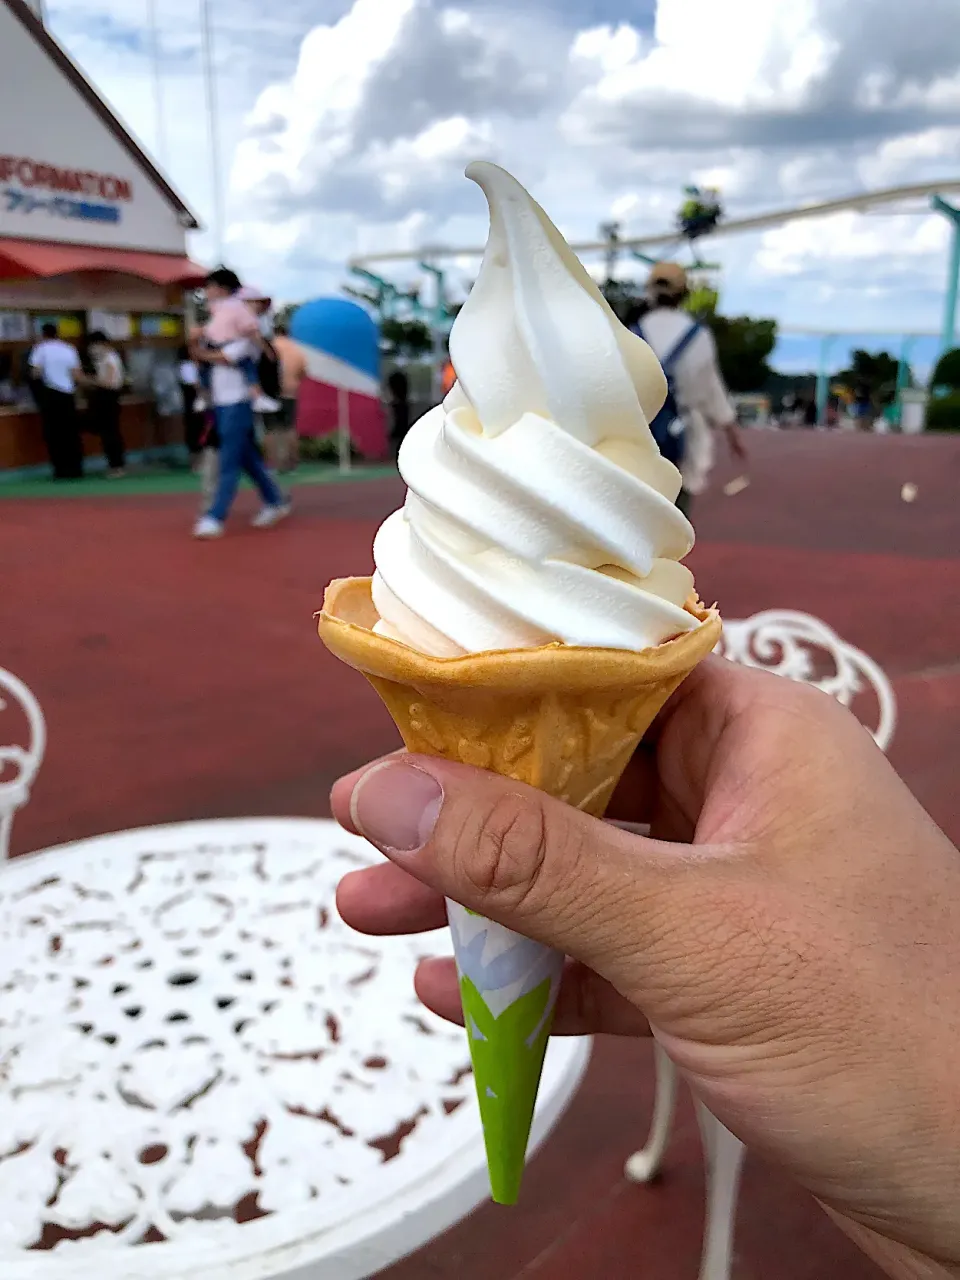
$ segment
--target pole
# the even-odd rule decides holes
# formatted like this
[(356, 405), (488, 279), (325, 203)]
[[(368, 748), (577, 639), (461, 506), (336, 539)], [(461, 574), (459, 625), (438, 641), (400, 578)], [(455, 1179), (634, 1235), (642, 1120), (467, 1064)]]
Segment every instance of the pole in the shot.
[(167, 164), (167, 152), (162, 77), (161, 70), (161, 43), (158, 23), (157, 0), (147, 0), (148, 22), (151, 38), (151, 48), (153, 67), (153, 82), (156, 137), (156, 154), (163, 164)]
[(221, 162), (213, 27), (210, 10), (211, 0), (200, 0), (201, 37), (211, 170), (213, 205), (213, 230), (215, 254), (218, 263), (222, 262), (224, 249), (224, 218)]
[(960, 210), (946, 201), (938, 193), (931, 196), (931, 207), (946, 217), (951, 225), (951, 242), (949, 258), (948, 275), (941, 335), (940, 354), (953, 348), (956, 340), (956, 320), (958, 300), (960, 289)]
[(834, 335), (823, 335), (821, 340), (816, 387), (817, 426), (822, 426), (825, 422), (827, 404), (829, 396), (829, 384), (828, 361), (830, 349), (834, 341)]
[(909, 357), (915, 341), (914, 337), (910, 335), (905, 335), (902, 340), (900, 355), (898, 364), (892, 420), (895, 425), (901, 425), (903, 408), (902, 403), (902, 392), (909, 385), (910, 377)]
[(342, 474), (350, 473), (351, 469), (351, 442), (349, 412), (349, 393), (343, 388), (338, 388), (337, 396), (338, 410), (338, 453), (339, 469)]
[(604, 254), (605, 280), (607, 285), (613, 284), (620, 252), (620, 234), (621, 224), (617, 222), (608, 222), (600, 225), (599, 231), (605, 242)]
[(445, 296), (445, 271), (426, 260), (419, 262), (420, 268), (433, 276), (436, 282), (436, 301), (431, 313), (428, 313), (434, 354), (434, 394), (438, 396), (442, 390), (442, 371), (445, 364), (448, 314)]

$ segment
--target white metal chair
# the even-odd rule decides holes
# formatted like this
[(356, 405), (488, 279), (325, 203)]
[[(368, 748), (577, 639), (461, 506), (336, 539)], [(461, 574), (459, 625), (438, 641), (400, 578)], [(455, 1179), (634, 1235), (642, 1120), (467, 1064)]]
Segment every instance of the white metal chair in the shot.
[[(21, 706), (27, 721), (29, 733), (29, 745), (0, 746), (0, 862), (9, 856), (10, 834), (15, 813), (29, 801), (30, 789), (43, 759), (46, 743), (46, 725), (40, 706), (29, 688), (15, 676), (0, 667), (0, 712), (7, 710), (9, 701), (13, 701)], [(6, 777), (13, 770), (13, 777)]]
[[(869, 729), (879, 746), (886, 751), (896, 724), (896, 699), (887, 676), (871, 658), (843, 640), (821, 620), (799, 612), (773, 609), (741, 621), (725, 621), (723, 639), (718, 651), (732, 661), (769, 670), (784, 677), (814, 685), (849, 707), (860, 693), (875, 699), (876, 727)], [(732, 1265), (734, 1228), (744, 1145), (701, 1104), (695, 1104), (704, 1147), (707, 1202), (700, 1280), (729, 1280)], [(677, 1088), (677, 1070), (659, 1045), (655, 1045), (656, 1089), (653, 1117), (646, 1145), (626, 1161), (626, 1177), (633, 1182), (648, 1182), (659, 1174), (673, 1119)]]

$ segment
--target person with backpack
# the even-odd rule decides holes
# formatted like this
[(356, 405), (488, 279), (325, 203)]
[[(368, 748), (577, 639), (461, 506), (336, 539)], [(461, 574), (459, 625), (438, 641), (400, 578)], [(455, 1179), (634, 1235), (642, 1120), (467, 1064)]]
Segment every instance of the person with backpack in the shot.
[(712, 333), (681, 308), (689, 290), (686, 272), (678, 263), (662, 262), (652, 266), (646, 289), (648, 307), (633, 328), (656, 353), (669, 383), (666, 402), (650, 426), (662, 455), (679, 467), (684, 482), (676, 504), (688, 516), (694, 495), (705, 491), (714, 459), (713, 431), (723, 431), (733, 457), (744, 462), (748, 456), (735, 411), (722, 378)]

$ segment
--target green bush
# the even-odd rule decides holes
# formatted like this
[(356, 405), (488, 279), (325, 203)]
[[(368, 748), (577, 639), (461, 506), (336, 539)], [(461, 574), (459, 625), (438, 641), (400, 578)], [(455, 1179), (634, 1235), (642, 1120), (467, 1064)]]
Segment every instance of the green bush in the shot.
[(337, 434), (335, 433), (325, 437), (307, 437), (301, 438), (299, 456), (302, 461), (313, 462), (335, 463), (339, 459)]
[(926, 412), (926, 426), (928, 430), (960, 430), (960, 390), (955, 390), (946, 395), (931, 400), (928, 404)]
[(960, 391), (960, 348), (955, 348), (944, 353), (939, 360), (931, 380), (931, 386), (948, 388), (953, 391)]

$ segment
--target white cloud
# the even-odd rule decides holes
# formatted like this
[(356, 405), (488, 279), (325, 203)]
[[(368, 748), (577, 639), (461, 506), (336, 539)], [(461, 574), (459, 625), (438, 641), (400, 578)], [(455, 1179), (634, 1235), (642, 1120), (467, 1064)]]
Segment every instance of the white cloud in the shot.
[(866, 217), (847, 211), (812, 221), (797, 221), (765, 232), (756, 259), (757, 267), (773, 275), (798, 275), (819, 267), (832, 267), (839, 263), (861, 270), (864, 264), (886, 261), (927, 259), (945, 250), (947, 241), (947, 226), (943, 219), (934, 215), (920, 217), (899, 215)]
[[(225, 149), (230, 158), (230, 255), (239, 267), (283, 297), (339, 287), (345, 259), (356, 252), (481, 243), (486, 228), (483, 200), (461, 174), (466, 161), (479, 153), (514, 168), (571, 239), (594, 239), (599, 223), (612, 216), (637, 235), (670, 226), (686, 181), (720, 186), (731, 215), (816, 201), (871, 187), (917, 181), (951, 173), (960, 147), (960, 9), (955, 0), (914, 0), (909, 11), (893, 0), (659, 0), (654, 23), (597, 24), (595, 0), (552, 0), (512, 8), (495, 0), (293, 0), (266, 12), (257, 0), (233, 0), (217, 26)], [(946, 224), (925, 216), (861, 217), (853, 214), (710, 243), (705, 254), (723, 264), (723, 298), (733, 310), (771, 312), (797, 324), (869, 312), (895, 324), (937, 323)], [(144, 137), (152, 142), (152, 93), (144, 45), (117, 59), (117, 34), (138, 30), (128, 0), (59, 0), (53, 26)], [(194, 0), (163, 0), (172, 176), (205, 214), (210, 205)], [(460, 261), (450, 276), (469, 281), (473, 266)], [(417, 269), (396, 266), (398, 280)]]
[(646, 123), (658, 103), (686, 101), (689, 110), (708, 108), (737, 112), (774, 106), (782, 111), (800, 107), (809, 88), (828, 66), (833, 44), (817, 24), (816, 0), (794, 0), (790, 3), (760, 0), (659, 0), (653, 41), (641, 42), (629, 27), (604, 27), (580, 34), (570, 52), (580, 67), (593, 63), (595, 78), (577, 96), (564, 117), (564, 128), (574, 140), (617, 137), (640, 138), (636, 115)]
[(926, 178), (947, 177), (955, 173), (960, 149), (960, 125), (952, 127), (938, 127), (889, 139), (881, 143), (875, 154), (863, 157), (858, 164), (859, 175), (868, 188), (901, 185)]

